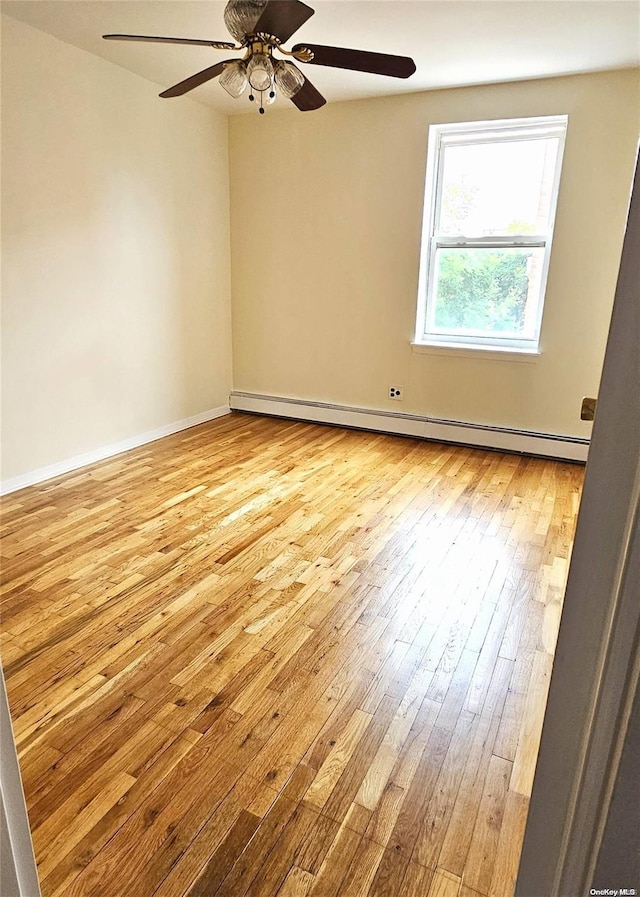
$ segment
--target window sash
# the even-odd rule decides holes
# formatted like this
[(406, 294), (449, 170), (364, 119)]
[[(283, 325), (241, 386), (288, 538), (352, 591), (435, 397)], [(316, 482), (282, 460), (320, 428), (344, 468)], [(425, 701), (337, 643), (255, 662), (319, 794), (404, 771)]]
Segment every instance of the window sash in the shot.
[(431, 238), (438, 248), (526, 248), (530, 247), (538, 248), (547, 246), (548, 238), (543, 235), (517, 235), (501, 237), (493, 235), (488, 237), (451, 237), (436, 235)]
[(507, 332), (501, 335), (478, 330), (474, 333), (468, 334), (435, 326), (436, 304), (435, 292), (437, 283), (435, 275), (437, 249), (442, 248), (452, 248), (464, 250), (466, 248), (514, 248), (519, 249), (532, 247), (546, 249), (545, 243), (533, 243), (524, 248), (522, 244), (492, 243), (461, 243), (439, 245), (436, 240), (432, 240), (429, 263), (429, 269), (433, 273), (429, 281), (429, 294), (427, 298), (424, 334), (424, 339), (432, 343), (463, 343), (467, 345), (479, 345), (506, 346), (530, 350), (538, 346), (542, 307), (542, 289), (546, 275), (549, 254), (545, 251), (541, 281), (541, 288), (535, 299), (535, 308), (531, 313), (534, 320), (534, 327), (531, 335), (525, 336)]

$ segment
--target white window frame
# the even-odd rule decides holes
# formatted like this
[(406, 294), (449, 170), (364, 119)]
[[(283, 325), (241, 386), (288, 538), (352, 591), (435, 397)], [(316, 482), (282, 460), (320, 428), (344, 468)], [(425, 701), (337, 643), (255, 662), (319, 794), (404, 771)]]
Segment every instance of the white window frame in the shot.
[[(424, 210), (415, 339), (412, 344), (416, 347), (431, 347), (488, 351), (493, 350), (529, 354), (539, 354), (540, 333), (560, 181), (568, 115), (550, 116), (474, 122), (430, 125), (427, 158)], [(544, 233), (532, 235), (518, 234), (506, 236), (464, 236), (448, 237), (438, 232), (441, 204), (442, 176), (444, 160), (443, 147), (550, 137), (556, 137), (559, 141), (551, 197), (548, 225)], [(435, 312), (435, 261), (437, 249), (450, 246), (461, 248), (518, 248), (527, 247), (544, 248), (544, 254), (535, 324), (532, 337), (526, 339), (482, 334), (446, 334), (433, 332), (433, 319)]]

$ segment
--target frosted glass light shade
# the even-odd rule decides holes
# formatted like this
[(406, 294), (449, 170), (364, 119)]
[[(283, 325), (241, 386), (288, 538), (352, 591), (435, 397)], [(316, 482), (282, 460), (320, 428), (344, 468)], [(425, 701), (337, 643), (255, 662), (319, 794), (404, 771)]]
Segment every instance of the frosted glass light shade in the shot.
[(223, 13), (225, 24), (230, 33), (237, 41), (242, 42), (246, 35), (254, 33), (256, 25), (263, 11), (267, 4), (267, 0), (229, 0)]
[(305, 81), (304, 76), (297, 67), (293, 64), (283, 60), (277, 60), (275, 64), (275, 83), (285, 97), (292, 98), (301, 88)]
[(242, 61), (238, 60), (230, 63), (224, 69), (219, 78), (219, 82), (224, 89), (234, 98), (240, 97), (247, 87), (248, 81), (246, 69), (246, 64)]
[(250, 59), (247, 66), (247, 72), (249, 83), (254, 90), (259, 91), (267, 91), (271, 88), (274, 72), (272, 62), (268, 55), (262, 54), (254, 54)]

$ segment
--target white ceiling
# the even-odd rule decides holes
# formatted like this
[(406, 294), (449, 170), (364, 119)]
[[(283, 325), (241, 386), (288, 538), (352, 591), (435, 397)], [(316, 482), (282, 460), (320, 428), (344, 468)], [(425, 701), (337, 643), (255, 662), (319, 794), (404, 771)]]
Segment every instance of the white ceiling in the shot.
[[(413, 56), (418, 70), (408, 81), (309, 65), (301, 66), (308, 77), (330, 101), (447, 87), (472, 85), (626, 67), (640, 64), (640, 0), (408, 0), (305, 0), (316, 12), (285, 46), (304, 41)], [(104, 41), (103, 33), (128, 33), (230, 40), (223, 22), (224, 1), (213, 0), (4, 0), (1, 11), (67, 42), (121, 66), (157, 84), (159, 91), (228, 56), (222, 51), (196, 46)], [(188, 96), (229, 114), (253, 110), (246, 97), (233, 101), (215, 81), (196, 89)]]

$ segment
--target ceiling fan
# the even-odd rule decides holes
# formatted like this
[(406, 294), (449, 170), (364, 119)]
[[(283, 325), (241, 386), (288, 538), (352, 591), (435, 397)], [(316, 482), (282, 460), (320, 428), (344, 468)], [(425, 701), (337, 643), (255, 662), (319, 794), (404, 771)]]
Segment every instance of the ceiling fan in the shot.
[(108, 34), (103, 36), (106, 40), (140, 41), (209, 46), (214, 49), (245, 50), (244, 57), (224, 60), (193, 75), (162, 92), (161, 97), (177, 97), (218, 76), (220, 84), (234, 98), (240, 97), (249, 86), (249, 99), (254, 102), (259, 94), (259, 111), (264, 114), (264, 105), (274, 102), (277, 89), (301, 111), (317, 110), (327, 101), (293, 62), (274, 56), (274, 50), (299, 62), (403, 78), (411, 76), (417, 70), (414, 61), (408, 57), (312, 44), (297, 44), (289, 51), (281, 46), (314, 14), (314, 10), (299, 0), (229, 0), (224, 11), (225, 25), (237, 42), (141, 35)]

